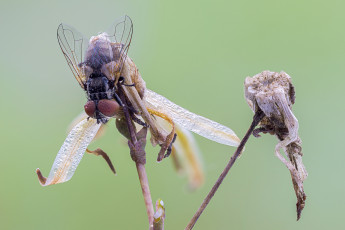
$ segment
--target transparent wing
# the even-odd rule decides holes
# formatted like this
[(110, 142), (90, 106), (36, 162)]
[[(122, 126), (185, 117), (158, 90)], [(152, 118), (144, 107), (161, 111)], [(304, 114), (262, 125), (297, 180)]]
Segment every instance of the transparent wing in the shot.
[(93, 139), (97, 133), (102, 123), (97, 124), (97, 119), (89, 119), (85, 118), (76, 125), (70, 132), (65, 140), (56, 157), (50, 172), (48, 178), (44, 178), (38, 168), (37, 171), (41, 185), (44, 186), (65, 182), (71, 179), (87, 148), (87, 147)]
[(82, 88), (85, 89), (85, 85), (86, 81), (85, 75), (79, 66), (84, 60), (84, 56), (86, 52), (88, 45), (88, 41), (82, 34), (72, 27), (68, 25), (64, 24), (60, 24), (57, 30), (57, 38), (62, 51), (65, 57), (70, 68), (76, 79)]
[(111, 26), (105, 31), (107, 35), (107, 37), (111, 42), (113, 53), (114, 55), (113, 60), (115, 60), (118, 66), (115, 68), (117, 71), (121, 71), (123, 64), (127, 57), (128, 50), (130, 45), (133, 33), (133, 26), (132, 21), (129, 16), (125, 15), (115, 20), (115, 21), (112, 26)]
[(165, 114), (170, 117), (173, 121), (182, 127), (206, 138), (219, 143), (232, 146), (239, 146), (240, 140), (236, 135), (231, 129), (211, 120), (193, 113), (175, 104), (169, 100), (162, 96), (148, 89), (146, 89), (144, 100), (147, 107)]

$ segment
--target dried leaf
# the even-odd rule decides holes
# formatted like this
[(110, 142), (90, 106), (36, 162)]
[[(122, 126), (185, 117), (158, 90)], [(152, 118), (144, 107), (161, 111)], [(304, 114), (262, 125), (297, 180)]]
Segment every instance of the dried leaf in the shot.
[(96, 156), (102, 156), (102, 157), (107, 163), (109, 167), (114, 174), (116, 174), (116, 171), (109, 157), (102, 149), (98, 148), (97, 149), (92, 151), (93, 150), (86, 149), (86, 152), (90, 154), (92, 154)]
[(88, 119), (86, 118), (80, 122), (71, 130), (60, 149), (56, 157), (50, 172), (48, 178), (43, 177), (39, 169), (36, 170), (39, 180), (42, 186), (60, 183), (70, 180), (73, 175), (83, 156), (86, 149), (97, 133), (101, 125), (102, 124), (97, 124), (97, 120), (93, 119)]
[(193, 113), (175, 104), (166, 98), (148, 89), (147, 89), (144, 97), (147, 107), (151, 109), (159, 112), (163, 114), (168, 114), (171, 120), (183, 128), (191, 131), (206, 138), (219, 143), (231, 146), (239, 146), (240, 140), (236, 135), (231, 129), (216, 122), (201, 116)]
[(203, 185), (205, 179), (202, 164), (200, 151), (196, 144), (195, 140), (192, 134), (187, 130), (183, 129), (179, 126), (176, 126), (176, 130), (177, 136), (176, 140), (173, 145), (173, 151), (172, 156), (176, 157), (175, 161), (179, 162), (179, 168), (178, 168), (181, 172), (186, 174), (188, 178), (189, 185), (188, 187), (193, 190), (198, 188)]

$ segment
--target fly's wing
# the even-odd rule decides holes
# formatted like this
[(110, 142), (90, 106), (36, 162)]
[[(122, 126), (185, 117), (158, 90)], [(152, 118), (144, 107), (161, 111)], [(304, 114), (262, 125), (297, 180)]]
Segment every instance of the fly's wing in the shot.
[(60, 24), (57, 30), (57, 38), (62, 51), (73, 74), (80, 85), (85, 90), (86, 79), (84, 71), (79, 67), (84, 60), (84, 56), (86, 52), (88, 45), (88, 40), (84, 38), (82, 34), (72, 27), (68, 25), (64, 24)]
[(231, 129), (216, 122), (206, 118), (193, 113), (175, 104), (166, 98), (148, 89), (145, 92), (144, 102), (145, 101), (147, 107), (167, 115), (176, 123), (182, 127), (206, 138), (219, 143), (231, 146), (239, 146), (240, 140)]
[(116, 65), (117, 66), (113, 66), (113, 71), (121, 72), (123, 64), (125, 61), (127, 57), (128, 50), (131, 42), (133, 31), (133, 26), (132, 21), (129, 16), (125, 15), (115, 20), (115, 22), (107, 29), (105, 33), (110, 41), (111, 43), (113, 55), (113, 60), (115, 61)]
[(85, 118), (76, 125), (70, 132), (65, 140), (56, 157), (50, 172), (48, 178), (43, 177), (39, 169), (36, 170), (41, 184), (43, 186), (65, 182), (71, 179), (87, 148), (87, 147), (94, 138), (98, 131), (102, 123), (97, 124), (97, 119), (89, 119)]

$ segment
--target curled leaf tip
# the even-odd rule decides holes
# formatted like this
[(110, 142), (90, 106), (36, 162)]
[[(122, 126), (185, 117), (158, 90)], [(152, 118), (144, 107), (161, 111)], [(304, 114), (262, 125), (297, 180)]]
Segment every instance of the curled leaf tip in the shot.
[(70, 180), (73, 175), (85, 152), (87, 147), (92, 140), (95, 136), (101, 125), (97, 123), (97, 120), (93, 119), (88, 119), (86, 118), (78, 123), (70, 132), (66, 138), (57, 155), (55, 159), (52, 167), (48, 177), (47, 178), (43, 177), (39, 169), (36, 170), (39, 180), (42, 186), (46, 186), (54, 184), (66, 182), (66, 181)]
[(162, 146), (158, 154), (157, 161), (158, 163), (162, 161), (163, 160), (166, 149), (163, 147)]
[(42, 186), (44, 186), (47, 180), (47, 178), (43, 176), (39, 168), (37, 168), (36, 171), (36, 173), (38, 177), (39, 181)]

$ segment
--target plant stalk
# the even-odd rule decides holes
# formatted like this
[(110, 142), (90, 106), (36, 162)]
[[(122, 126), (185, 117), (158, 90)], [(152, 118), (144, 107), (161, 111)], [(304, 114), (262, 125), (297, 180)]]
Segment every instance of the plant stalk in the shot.
[(125, 97), (122, 90), (121, 90), (119, 95), (121, 99), (124, 104), (123, 109), (125, 118), (130, 136), (128, 143), (129, 147), (130, 147), (132, 160), (135, 161), (139, 179), (145, 204), (146, 209), (149, 222), (149, 230), (153, 230), (153, 219), (154, 213), (153, 204), (150, 191), (148, 179), (147, 174), (145, 169), (146, 157), (145, 149), (147, 129), (144, 127), (137, 135), (134, 125), (133, 127), (132, 119), (129, 112)]
[(193, 217), (190, 221), (185, 229), (186, 230), (191, 230), (194, 226), (200, 216), (205, 209), (212, 198), (218, 189), (224, 179), (235, 162), (238, 157), (241, 153), (244, 147), (250, 136), (255, 128), (263, 118), (266, 115), (259, 109), (255, 114), (251, 125), (238, 147), (221, 174), (214, 185)]
[(150, 190), (147, 176), (145, 168), (145, 165), (140, 163), (136, 163), (137, 172), (138, 172), (139, 179), (141, 186), (142, 192), (144, 199), (145, 204), (148, 218), (149, 222), (149, 229), (152, 230), (153, 228), (153, 220), (154, 212), (152, 200)]

